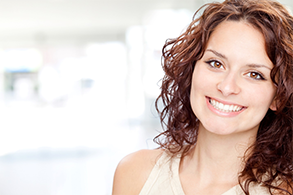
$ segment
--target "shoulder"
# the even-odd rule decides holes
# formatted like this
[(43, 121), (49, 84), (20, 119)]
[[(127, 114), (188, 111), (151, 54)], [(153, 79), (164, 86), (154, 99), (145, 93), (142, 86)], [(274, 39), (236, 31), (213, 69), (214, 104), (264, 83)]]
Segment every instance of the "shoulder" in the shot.
[(112, 195), (135, 195), (139, 194), (139, 193), (147, 179), (157, 161), (162, 154), (164, 150), (160, 149), (154, 150), (141, 150), (131, 154), (123, 158), (118, 165), (115, 172), (113, 186), (113, 191)]

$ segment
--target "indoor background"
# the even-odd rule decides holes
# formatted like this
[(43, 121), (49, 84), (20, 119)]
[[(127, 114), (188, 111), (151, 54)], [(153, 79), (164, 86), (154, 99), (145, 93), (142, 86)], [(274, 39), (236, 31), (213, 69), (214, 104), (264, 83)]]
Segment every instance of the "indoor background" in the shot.
[[(112, 190), (112, 181), (115, 168), (122, 157), (137, 150), (157, 147), (151, 140), (162, 130), (154, 107), (154, 102), (159, 93), (160, 80), (163, 75), (161, 67), (161, 49), (166, 39), (177, 37), (189, 24), (196, 9), (208, 1), (200, 0), (0, 0), (0, 195), (110, 195)], [(290, 10), (293, 6), (292, 0), (282, 1)]]

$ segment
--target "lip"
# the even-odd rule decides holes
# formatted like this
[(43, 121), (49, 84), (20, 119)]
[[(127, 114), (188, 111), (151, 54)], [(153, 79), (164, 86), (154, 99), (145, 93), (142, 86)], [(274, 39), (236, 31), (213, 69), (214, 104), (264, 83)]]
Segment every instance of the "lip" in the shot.
[[(209, 97), (206, 97), (206, 102), (209, 109), (214, 113), (220, 116), (229, 117), (233, 117), (238, 115), (244, 111), (247, 107), (237, 104), (225, 101), (224, 101), (217, 99)], [(231, 112), (225, 112), (215, 109), (210, 103), (210, 99), (212, 99), (218, 102), (222, 103), (226, 105), (235, 105), (241, 107), (243, 108), (239, 111)]]

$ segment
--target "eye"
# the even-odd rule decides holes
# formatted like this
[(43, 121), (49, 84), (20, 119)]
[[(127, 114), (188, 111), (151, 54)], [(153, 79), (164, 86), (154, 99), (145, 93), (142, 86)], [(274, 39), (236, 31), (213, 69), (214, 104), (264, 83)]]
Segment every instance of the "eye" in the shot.
[(218, 69), (223, 68), (223, 65), (219, 62), (215, 60), (210, 60), (205, 62), (207, 63), (207, 64), (213, 68)]
[(249, 72), (247, 75), (251, 78), (257, 80), (265, 80), (265, 79), (262, 75), (261, 73), (255, 72)]

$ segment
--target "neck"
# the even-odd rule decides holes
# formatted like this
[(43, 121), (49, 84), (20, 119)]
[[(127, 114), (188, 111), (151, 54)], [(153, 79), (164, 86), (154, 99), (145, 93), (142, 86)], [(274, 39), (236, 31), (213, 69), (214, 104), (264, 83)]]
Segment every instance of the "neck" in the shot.
[(198, 137), (196, 145), (190, 152), (182, 162), (182, 171), (188, 171), (185, 173), (193, 174), (197, 181), (203, 185), (211, 183), (228, 183), (235, 186), (238, 182), (238, 176), (242, 169), (244, 165), (243, 160), (244, 155), (247, 150), (255, 140), (256, 136), (256, 132), (250, 132), (236, 133), (232, 135), (217, 135), (205, 130), (200, 125)]

